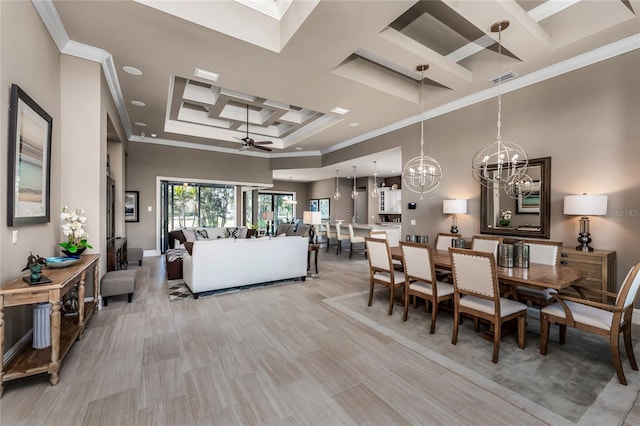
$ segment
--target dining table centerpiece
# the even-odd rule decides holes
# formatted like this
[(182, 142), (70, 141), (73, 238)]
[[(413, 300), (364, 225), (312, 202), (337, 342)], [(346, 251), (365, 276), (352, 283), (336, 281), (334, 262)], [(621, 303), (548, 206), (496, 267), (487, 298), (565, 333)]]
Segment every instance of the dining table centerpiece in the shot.
[(62, 221), (62, 225), (61, 225), (63, 233), (68, 239), (58, 245), (62, 247), (63, 254), (69, 257), (78, 257), (88, 248), (93, 248), (87, 241), (89, 236), (86, 232), (83, 227), (87, 220), (84, 210), (78, 209), (74, 210), (67, 206), (64, 206), (60, 217)]

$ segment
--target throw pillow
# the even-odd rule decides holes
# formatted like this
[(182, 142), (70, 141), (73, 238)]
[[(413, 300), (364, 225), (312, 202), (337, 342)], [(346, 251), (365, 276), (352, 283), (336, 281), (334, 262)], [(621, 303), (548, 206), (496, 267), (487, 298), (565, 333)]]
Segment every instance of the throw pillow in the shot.
[(230, 238), (232, 235), (232, 230), (235, 228), (225, 228), (224, 233), (224, 238)]
[(182, 231), (186, 241), (191, 242), (196, 241), (196, 238), (195, 231), (191, 229), (183, 229)]
[(196, 240), (208, 240), (209, 238), (207, 231), (203, 229), (197, 229), (199, 230), (195, 230), (195, 234)]
[(193, 242), (185, 242), (184, 245), (190, 256), (191, 255), (192, 255), (193, 246)]

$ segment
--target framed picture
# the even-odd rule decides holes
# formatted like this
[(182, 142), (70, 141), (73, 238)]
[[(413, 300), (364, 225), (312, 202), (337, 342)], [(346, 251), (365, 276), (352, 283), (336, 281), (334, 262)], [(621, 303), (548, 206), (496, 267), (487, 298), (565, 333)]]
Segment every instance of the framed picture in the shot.
[(50, 178), (52, 119), (44, 110), (17, 85), (12, 84), (11, 89), (9, 124), (8, 186), (7, 219), (8, 226), (15, 226), (50, 222)]
[(324, 220), (329, 220), (330, 218), (330, 199), (328, 198), (318, 199), (319, 203), (319, 210), (321, 213), (321, 219)]
[(533, 181), (533, 189), (530, 195), (523, 197), (521, 193), (518, 193), (517, 205), (516, 212), (518, 214), (540, 214), (540, 181)]
[(125, 222), (139, 222), (139, 191), (125, 191), (124, 205), (125, 211)]
[(319, 211), (318, 208), (318, 199), (311, 199), (310, 202), (310, 211)]

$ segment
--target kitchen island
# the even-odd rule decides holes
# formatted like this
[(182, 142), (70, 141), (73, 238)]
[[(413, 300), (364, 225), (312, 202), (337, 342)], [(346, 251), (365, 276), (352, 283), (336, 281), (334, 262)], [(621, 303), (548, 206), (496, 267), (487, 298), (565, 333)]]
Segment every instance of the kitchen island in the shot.
[(398, 246), (401, 239), (401, 224), (396, 222), (391, 222), (387, 223), (371, 224), (357, 224), (353, 225), (354, 231), (356, 234), (368, 236), (369, 232), (374, 231), (385, 231), (387, 235), (387, 239), (390, 246)]

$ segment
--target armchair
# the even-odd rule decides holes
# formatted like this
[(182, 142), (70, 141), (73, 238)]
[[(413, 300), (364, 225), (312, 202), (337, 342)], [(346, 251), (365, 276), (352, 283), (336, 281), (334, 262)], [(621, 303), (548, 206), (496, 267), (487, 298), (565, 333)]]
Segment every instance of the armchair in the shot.
[[(621, 362), (619, 346), (619, 334), (623, 333), (625, 348), (632, 369), (637, 371), (638, 367), (633, 350), (631, 332), (633, 306), (640, 284), (640, 262), (631, 268), (617, 294), (605, 291), (590, 289), (585, 289), (591, 292), (616, 299), (614, 304), (603, 303), (561, 294), (554, 295), (556, 302), (541, 309), (541, 355), (547, 355), (550, 323), (560, 324), (560, 343), (564, 344), (567, 326), (596, 334), (609, 339), (614, 367), (619, 381), (622, 385), (627, 385)], [(583, 290), (578, 287), (580, 294), (584, 294)]]

